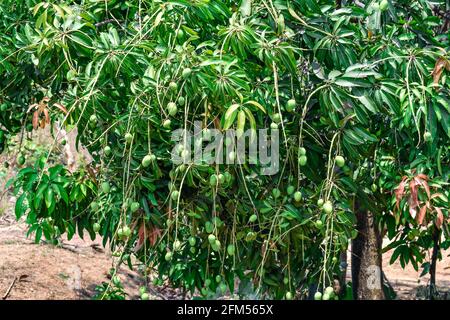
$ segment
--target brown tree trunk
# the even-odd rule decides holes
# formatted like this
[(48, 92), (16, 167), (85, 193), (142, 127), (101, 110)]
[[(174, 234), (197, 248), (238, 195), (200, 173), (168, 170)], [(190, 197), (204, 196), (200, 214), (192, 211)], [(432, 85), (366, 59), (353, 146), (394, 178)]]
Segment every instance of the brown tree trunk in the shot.
[(340, 257), (340, 269), (341, 273), (339, 279), (339, 283), (340, 287), (339, 290), (339, 294), (340, 296), (345, 295), (346, 291), (346, 286), (347, 266), (347, 250), (345, 250), (341, 252)]
[(382, 238), (376, 225), (374, 217), (372, 213), (361, 209), (358, 204), (355, 207), (357, 222), (357, 227), (358, 235), (352, 242), (352, 282), (354, 299), (359, 300), (380, 300), (385, 299), (383, 288), (382, 271), (382, 259), (381, 252)]
[(436, 286), (436, 268), (438, 255), (440, 246), (439, 242), (440, 238), (440, 231), (435, 227), (432, 235), (434, 244), (433, 243), (433, 248), (430, 266), (430, 272), (429, 270), (430, 277), (429, 296), (430, 300), (434, 300), (437, 293)]
[(71, 172), (77, 171), (76, 170), (76, 164), (77, 166), (76, 159), (76, 149), (75, 147), (76, 135), (71, 134), (67, 134), (66, 130), (62, 128), (60, 134), (62, 139), (66, 140), (66, 144), (63, 148), (64, 152), (64, 155), (66, 162), (67, 169)]
[(60, 141), (66, 140), (66, 144), (63, 148), (63, 161), (66, 165), (66, 168), (71, 172), (75, 172), (78, 168), (81, 159), (84, 164), (88, 164), (92, 162), (92, 157), (87, 149), (82, 145), (76, 141), (78, 133), (77, 127), (72, 129), (72, 130), (68, 132), (63, 128), (61, 128), (59, 133), (59, 137)]

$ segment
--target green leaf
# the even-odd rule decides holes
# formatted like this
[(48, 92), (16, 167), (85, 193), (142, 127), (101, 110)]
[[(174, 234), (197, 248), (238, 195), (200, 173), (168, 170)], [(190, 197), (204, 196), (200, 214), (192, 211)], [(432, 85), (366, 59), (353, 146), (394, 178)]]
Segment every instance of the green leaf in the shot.
[(161, 10), (157, 15), (154, 21), (153, 26), (154, 28), (158, 26), (161, 23), (163, 15), (164, 15), (165, 11), (163, 10)]
[(232, 104), (227, 110), (224, 116), (224, 124), (223, 129), (226, 130), (230, 128), (234, 122), (235, 118), (236, 118), (237, 112), (240, 106), (239, 104)]
[(402, 252), (402, 250), (403, 246), (398, 246), (400, 247), (397, 247), (394, 251), (392, 255), (389, 263), (392, 264), (394, 263)]
[(26, 198), (26, 193), (23, 193), (17, 200), (15, 206), (15, 215), (17, 220), (19, 220), (26, 211), (27, 207), (24, 205), (24, 201)]
[(155, 197), (153, 193), (148, 193), (148, 198), (153, 206), (157, 206), (158, 204)]
[(370, 83), (370, 82), (358, 79), (340, 77), (334, 81), (335, 84), (342, 87), (347, 87), (351, 88), (352, 87), (369, 87), (373, 86)]
[(54, 193), (52, 188), (50, 187), (49, 186), (46, 190), (45, 195), (45, 203), (47, 208), (50, 208), (52, 205), (54, 201)]
[(69, 198), (67, 193), (65, 189), (62, 185), (56, 184), (57, 185), (53, 185), (53, 187), (55, 191), (58, 195), (66, 204), (67, 205), (69, 205)]
[(237, 127), (237, 132), (236, 130), (237, 138), (240, 138), (242, 135), (245, 129), (246, 116), (244, 110), (240, 110), (238, 114)]
[(267, 113), (265, 108), (259, 103), (255, 101), (251, 100), (249, 101), (247, 101), (246, 104), (250, 104), (256, 107), (264, 113)]
[(92, 39), (87, 35), (81, 32), (75, 32), (77, 33), (73, 33), (68, 36), (72, 41), (86, 48), (91, 49), (95, 49), (92, 44)]
[(354, 127), (353, 129), (356, 134), (366, 141), (371, 142), (376, 142), (378, 141), (377, 137), (372, 134), (368, 133), (366, 129), (363, 129), (359, 127)]
[(242, 0), (240, 8), (240, 12), (243, 17), (246, 17), (251, 15), (252, 1), (253, 0)]
[(245, 108), (244, 111), (246, 114), (247, 118), (249, 121), (251, 132), (250, 141), (253, 142), (256, 137), (256, 121), (252, 113), (249, 109)]
[(40, 242), (42, 235), (42, 231), (43, 231), (41, 227), (39, 227), (36, 229), (35, 238), (35, 242), (36, 244), (40, 243)]
[(357, 97), (364, 107), (372, 113), (374, 114), (378, 112), (378, 107), (377, 109), (376, 105), (372, 99), (365, 95), (363, 96), (361, 96)]
[(346, 129), (345, 131), (344, 129), (344, 140), (345, 138), (347, 142), (353, 145), (360, 145), (365, 143), (364, 139), (353, 132), (354, 131), (350, 129)]

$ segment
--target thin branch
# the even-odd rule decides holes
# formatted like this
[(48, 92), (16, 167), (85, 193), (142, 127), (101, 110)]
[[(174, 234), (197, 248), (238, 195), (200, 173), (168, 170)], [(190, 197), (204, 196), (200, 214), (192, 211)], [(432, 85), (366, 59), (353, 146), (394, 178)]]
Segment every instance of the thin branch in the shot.
[(113, 18), (109, 19), (96, 23), (95, 26), (97, 28), (101, 27), (108, 24), (116, 22), (121, 23), (115, 19), (111, 19)]

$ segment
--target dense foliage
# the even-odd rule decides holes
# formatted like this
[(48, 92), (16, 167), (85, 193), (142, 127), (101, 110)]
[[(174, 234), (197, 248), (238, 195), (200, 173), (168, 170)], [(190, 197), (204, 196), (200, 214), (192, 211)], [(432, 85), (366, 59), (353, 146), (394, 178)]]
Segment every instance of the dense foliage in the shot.
[[(87, 147), (95, 160), (74, 174), (44, 158), (20, 172), (14, 184), (19, 196), (16, 207), (17, 217), (25, 215), (37, 237), (52, 238), (62, 233), (87, 232), (93, 237), (97, 231), (119, 254), (119, 261), (131, 261), (131, 253), (147, 266), (145, 271), (157, 270), (161, 284), (167, 278), (173, 286), (199, 289), (204, 297), (236, 290), (234, 278), (240, 278), (240, 293), (255, 289), (260, 297), (291, 298), (296, 291), (303, 296), (313, 282), (327, 288), (339, 273), (339, 255), (355, 235), (355, 207), (374, 212), (392, 240), (393, 259), (427, 268), (427, 251), (438, 242), (440, 247), (448, 248), (450, 132), (448, 8), (443, 0), (320, 1), (304, 0), (231, 1), (201, 0), (184, 1), (116, 0), (17, 1), (3, 0), (0, 5), (0, 142), (4, 148), (13, 134), (32, 135), (32, 131), (58, 120), (69, 130), (77, 127), (80, 143)], [(207, 144), (209, 129), (243, 128), (280, 130), (280, 171), (275, 175), (260, 175), (261, 164), (236, 165), (197, 163), (175, 165), (170, 161), (175, 142), (171, 141), (172, 130), (184, 128), (192, 131), (194, 121), (201, 121), (205, 129), (199, 143)]]

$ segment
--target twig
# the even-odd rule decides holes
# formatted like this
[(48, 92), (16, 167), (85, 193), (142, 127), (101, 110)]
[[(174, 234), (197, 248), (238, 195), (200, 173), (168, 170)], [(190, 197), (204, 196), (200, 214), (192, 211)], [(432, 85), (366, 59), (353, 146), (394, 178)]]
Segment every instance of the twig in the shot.
[(99, 22), (95, 24), (95, 27), (98, 28), (104, 25), (106, 25), (110, 23), (117, 22), (119, 23), (120, 22), (115, 19), (110, 18), (112, 19), (108, 19), (104, 21)]
[(16, 282), (20, 282), (21, 279), (25, 277), (27, 277), (27, 275), (19, 275), (21, 276), (16, 276), (13, 280), (5, 294), (3, 295), (2, 300), (6, 300), (10, 293), (13, 287)]
[(157, 296), (161, 298), (163, 300), (168, 300), (168, 299), (165, 295), (151, 287), (148, 287), (148, 289), (152, 294)]
[(79, 254), (81, 253), (83, 249), (91, 248), (95, 251), (103, 253), (104, 251), (100, 246), (100, 245), (95, 243), (88, 246), (81, 246), (73, 244), (67, 243), (62, 243), (58, 245), (59, 248), (73, 252)]
[(14, 285), (18, 278), (19, 277), (15, 277), (11, 284), (10, 285), (8, 289), (2, 298), (2, 300), (6, 300), (6, 299), (9, 295), (9, 294), (11, 291)]
[(93, 244), (91, 244), (90, 247), (95, 251), (102, 253), (105, 251), (103, 249), (99, 244), (95, 243)]
[(62, 249), (67, 250), (74, 253), (79, 254), (80, 252), (80, 251), (76, 249), (80, 247), (77, 247), (79, 246), (73, 245), (72, 244), (73, 248), (69, 246), (71, 245), (66, 244), (63, 244), (59, 247)]

